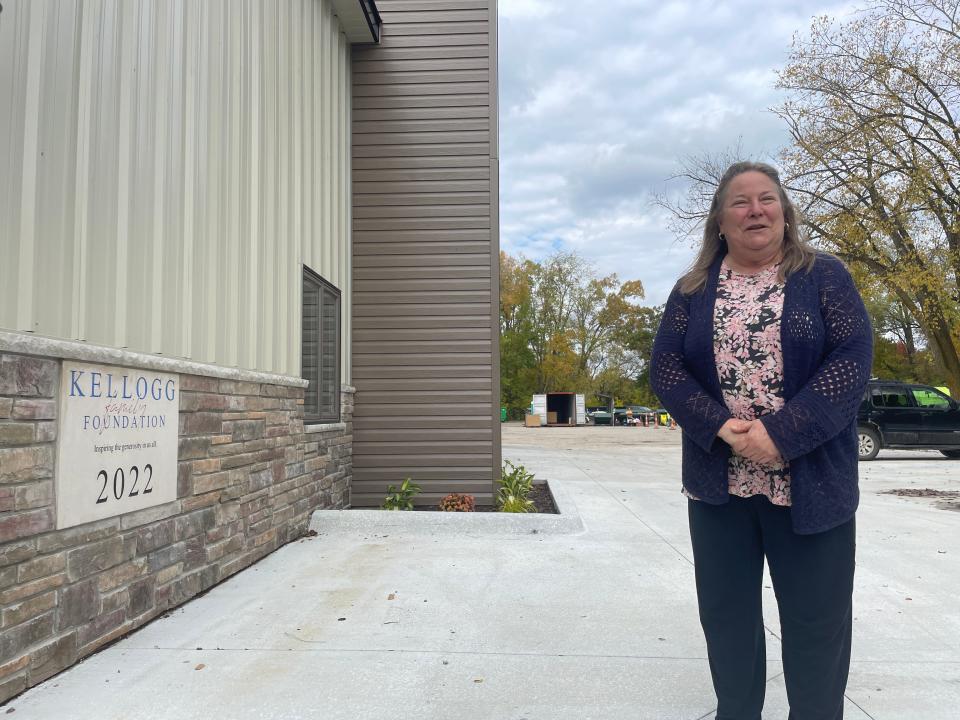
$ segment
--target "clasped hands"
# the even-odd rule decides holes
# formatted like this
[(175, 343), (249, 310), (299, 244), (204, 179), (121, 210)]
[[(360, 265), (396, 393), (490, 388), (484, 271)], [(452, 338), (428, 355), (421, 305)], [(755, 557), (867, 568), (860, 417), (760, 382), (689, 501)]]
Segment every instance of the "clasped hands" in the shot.
[(733, 452), (755, 462), (766, 465), (771, 465), (784, 462), (781, 456), (760, 420), (746, 420), (731, 418), (725, 422), (718, 433), (718, 437), (727, 443), (732, 448)]

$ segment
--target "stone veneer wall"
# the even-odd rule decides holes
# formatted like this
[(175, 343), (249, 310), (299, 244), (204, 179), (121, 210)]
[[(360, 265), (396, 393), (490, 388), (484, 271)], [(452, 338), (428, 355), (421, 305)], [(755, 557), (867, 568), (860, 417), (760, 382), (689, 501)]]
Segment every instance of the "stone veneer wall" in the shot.
[(58, 359), (0, 352), (0, 702), (38, 683), (167, 610), (197, 595), (306, 532), (311, 512), (319, 508), (343, 508), (350, 502), (353, 388), (343, 387), (341, 424), (304, 428), (302, 417), (303, 386), (295, 377), (283, 382), (256, 382), (180, 373), (178, 500), (171, 503), (59, 531), (55, 529), (54, 482), (60, 366)]

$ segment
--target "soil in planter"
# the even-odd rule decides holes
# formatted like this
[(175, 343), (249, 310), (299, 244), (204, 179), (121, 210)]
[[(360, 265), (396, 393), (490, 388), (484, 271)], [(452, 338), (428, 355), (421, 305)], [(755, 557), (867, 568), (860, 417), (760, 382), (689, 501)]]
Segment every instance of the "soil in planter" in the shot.
[[(547, 483), (543, 482), (536, 482), (533, 487), (528, 499), (533, 501), (536, 513), (560, 514), (555, 504)], [(488, 505), (477, 505), (474, 512), (495, 512), (498, 510), (494, 506)], [(415, 511), (439, 511), (435, 505), (429, 506), (416, 506)]]

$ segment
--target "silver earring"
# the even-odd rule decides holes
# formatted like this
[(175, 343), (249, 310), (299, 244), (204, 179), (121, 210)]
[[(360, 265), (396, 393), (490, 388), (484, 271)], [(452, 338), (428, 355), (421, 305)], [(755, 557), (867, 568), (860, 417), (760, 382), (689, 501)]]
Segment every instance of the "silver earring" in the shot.
[(726, 238), (724, 234), (723, 233), (719, 233), (719, 240), (723, 242), (726, 242)]

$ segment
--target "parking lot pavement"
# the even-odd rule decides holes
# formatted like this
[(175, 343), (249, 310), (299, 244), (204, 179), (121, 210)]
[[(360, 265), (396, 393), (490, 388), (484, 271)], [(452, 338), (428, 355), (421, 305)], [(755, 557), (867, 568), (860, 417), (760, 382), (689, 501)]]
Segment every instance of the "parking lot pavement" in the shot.
[[(697, 614), (684, 499), (679, 492), (679, 431), (626, 428), (524, 428), (508, 424), (503, 430), (503, 455), (564, 488), (585, 525), (580, 533), (433, 533), (421, 523), (399, 528), (393, 512), (389, 531), (374, 523), (295, 542), (167, 616), (9, 703), (17, 718), (48, 720), (267, 718), (522, 720), (704, 720), (713, 716), (713, 696)], [(960, 489), (960, 464), (924, 454), (882, 454), (877, 461), (863, 465), (863, 496), (859, 517), (853, 658), (845, 713), (846, 720), (952, 720), (960, 703), (960, 572), (960, 513), (936, 506), (942, 499), (883, 494), (898, 488)], [(780, 665), (776, 610), (768, 580), (764, 592), (769, 681), (764, 720), (782, 720), (788, 715)]]
[[(859, 464), (861, 501), (858, 517), (858, 554), (855, 587), (854, 647), (848, 691), (847, 717), (920, 720), (956, 717), (960, 699), (960, 584), (960, 461), (947, 459), (936, 451), (884, 451), (873, 461)], [(636, 518), (690, 559), (689, 543), (679, 490), (679, 433), (642, 428), (562, 428), (566, 436), (549, 437), (555, 429), (510, 427), (503, 431), (504, 452), (535, 469), (542, 464), (555, 465), (558, 453), (583, 472), (581, 479), (567, 478), (568, 483), (594, 484), (617, 497)], [(764, 718), (785, 718), (786, 699), (781, 677), (772, 675)], [(766, 577), (764, 601), (768, 641), (779, 637), (779, 625), (771, 583)], [(768, 643), (768, 659), (777, 659), (778, 642)], [(915, 492), (914, 496), (897, 494), (893, 491)]]

